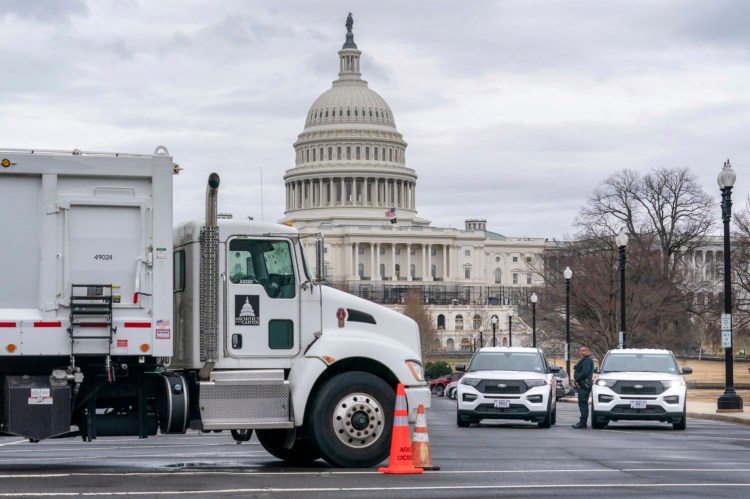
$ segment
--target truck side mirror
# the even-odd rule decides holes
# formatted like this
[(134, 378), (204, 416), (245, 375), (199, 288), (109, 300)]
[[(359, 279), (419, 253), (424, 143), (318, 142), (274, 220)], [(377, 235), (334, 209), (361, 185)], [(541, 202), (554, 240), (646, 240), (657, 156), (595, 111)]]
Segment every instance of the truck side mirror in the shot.
[(455, 371), (460, 372), (464, 372), (466, 371), (466, 367), (465, 364), (457, 364), (455, 367)]
[(559, 373), (561, 369), (559, 366), (551, 365), (549, 367), (549, 371), (552, 373)]
[(692, 374), (693, 372), (692, 368), (688, 367), (683, 367), (682, 372), (684, 374)]

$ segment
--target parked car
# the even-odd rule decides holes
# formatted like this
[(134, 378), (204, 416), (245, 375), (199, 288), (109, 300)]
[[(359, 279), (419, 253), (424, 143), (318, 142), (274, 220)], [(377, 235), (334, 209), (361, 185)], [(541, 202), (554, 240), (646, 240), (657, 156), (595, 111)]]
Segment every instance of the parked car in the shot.
[(558, 371), (553, 374), (554, 378), (562, 382), (557, 385), (562, 388), (562, 393), (558, 392), (557, 397), (561, 398), (571, 393), (572, 388), (568, 374), (564, 368), (557, 366), (549, 366), (552, 367), (557, 367)]
[(450, 382), (446, 387), (445, 390), (445, 397), (456, 400), (456, 395), (457, 387), (460, 381), (460, 380)]
[(450, 382), (459, 380), (463, 377), (464, 373), (462, 372), (454, 372), (454, 373), (438, 378), (435, 380), (430, 381), (429, 385), (432, 394), (439, 396), (444, 396), (445, 389)]
[(596, 429), (604, 428), (610, 421), (629, 420), (647, 420), (671, 423), (675, 430), (686, 430), (686, 384), (681, 374), (691, 374), (693, 370), (686, 366), (680, 373), (675, 357), (669, 350), (645, 349), (615, 349), (608, 352), (602, 362), (597, 379), (592, 389), (592, 427)]
[[(557, 382), (553, 376), (559, 368), (549, 365), (542, 351), (536, 348), (506, 347), (485, 347), (476, 351), (457, 389), (457, 426), (467, 427), (484, 419), (519, 419), (538, 423), (539, 428), (550, 428), (556, 421), (556, 398)], [(457, 370), (464, 369), (464, 366), (457, 366)]]

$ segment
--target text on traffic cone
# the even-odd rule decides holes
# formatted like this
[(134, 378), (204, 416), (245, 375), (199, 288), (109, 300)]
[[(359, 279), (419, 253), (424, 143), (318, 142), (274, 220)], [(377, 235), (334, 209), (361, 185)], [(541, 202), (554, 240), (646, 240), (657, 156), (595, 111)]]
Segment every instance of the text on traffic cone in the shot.
[(413, 458), (413, 462), (415, 467), (428, 470), (439, 470), (440, 468), (433, 465), (431, 455), (424, 407), (421, 403), (418, 407), (418, 411), (414, 431), (412, 442)]
[(415, 468), (413, 464), (411, 442), (408, 419), (408, 414), (404, 386), (398, 383), (394, 416), (391, 447), (388, 468), (379, 468), (379, 472), (391, 474), (415, 474), (424, 472), (421, 468)]

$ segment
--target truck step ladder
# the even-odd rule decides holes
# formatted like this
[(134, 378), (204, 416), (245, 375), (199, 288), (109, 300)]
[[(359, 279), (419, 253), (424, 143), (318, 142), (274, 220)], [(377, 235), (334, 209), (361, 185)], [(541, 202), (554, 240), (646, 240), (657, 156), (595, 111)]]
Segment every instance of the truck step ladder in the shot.
[[(70, 325), (68, 329), (73, 347), (71, 348), (72, 354), (76, 340), (107, 340), (111, 344), (116, 330), (113, 326), (112, 315), (113, 294), (111, 285), (72, 284), (70, 303)], [(108, 332), (107, 336), (82, 333), (82, 330), (87, 328), (106, 328)]]

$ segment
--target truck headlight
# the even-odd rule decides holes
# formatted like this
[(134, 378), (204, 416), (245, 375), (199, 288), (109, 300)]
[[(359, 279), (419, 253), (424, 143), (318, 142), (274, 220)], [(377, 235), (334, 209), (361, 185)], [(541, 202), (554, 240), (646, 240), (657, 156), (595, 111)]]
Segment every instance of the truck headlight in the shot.
[(599, 378), (596, 382), (596, 385), (606, 387), (611, 387), (615, 385), (617, 381), (618, 380), (610, 379), (603, 379)]
[(481, 382), (481, 378), (476, 378), (465, 376), (461, 378), (460, 383), (474, 387), (479, 386), (477, 385)]
[(409, 370), (414, 377), (416, 381), (424, 381), (424, 376), (423, 369), (420, 363), (416, 361), (409, 360), (405, 362)]

